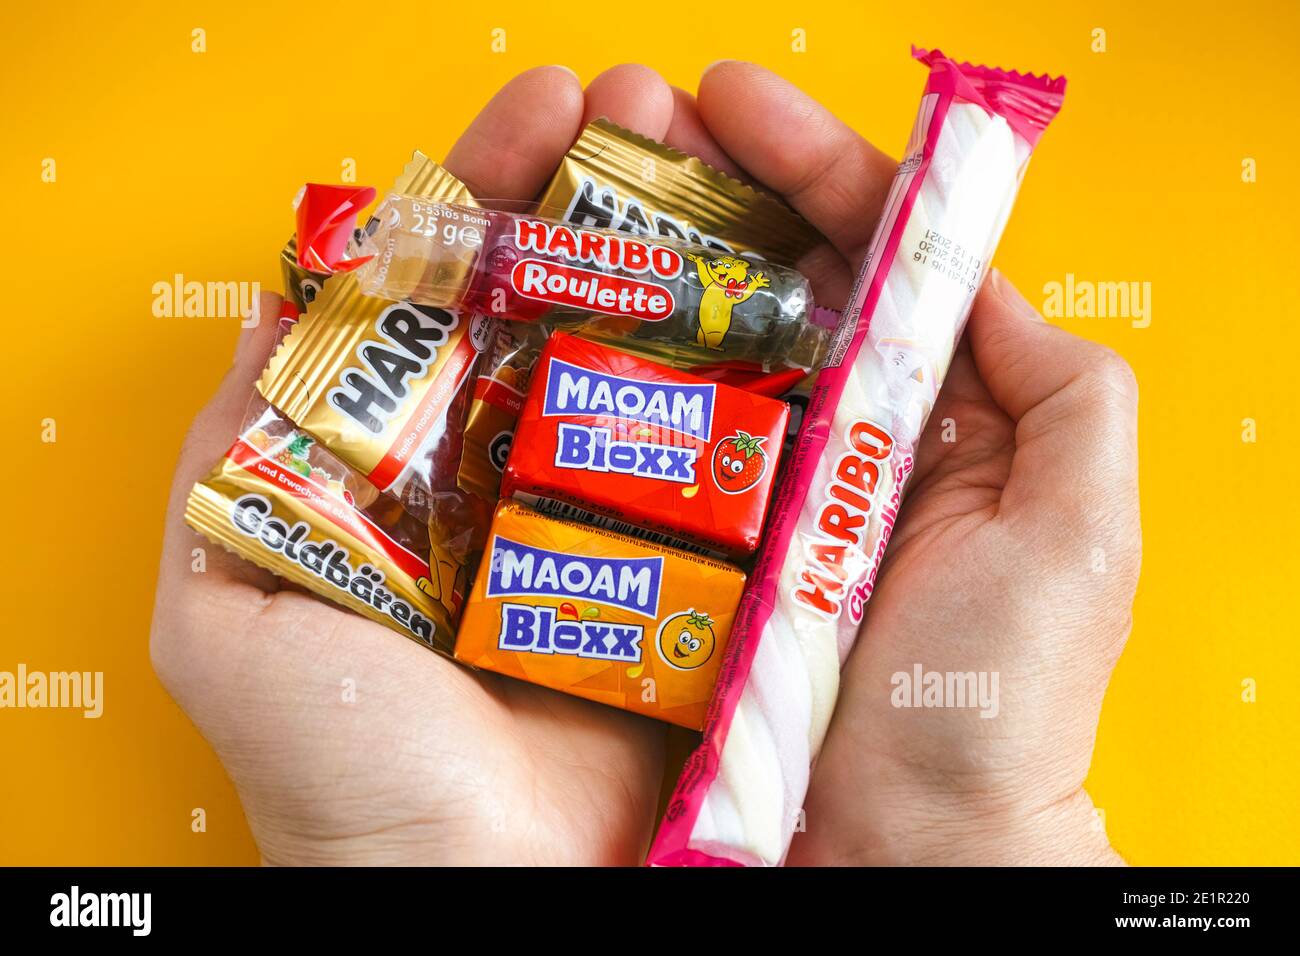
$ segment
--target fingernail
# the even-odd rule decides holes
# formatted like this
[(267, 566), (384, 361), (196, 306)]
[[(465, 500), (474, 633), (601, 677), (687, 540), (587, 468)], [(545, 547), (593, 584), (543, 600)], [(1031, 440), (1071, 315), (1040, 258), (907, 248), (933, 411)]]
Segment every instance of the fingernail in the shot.
[(993, 289), (1006, 305), (1022, 317), (1033, 321), (1044, 322), (1041, 314), (998, 269), (994, 268), (990, 274), (990, 279)]
[(549, 68), (561, 70), (568, 73), (576, 79), (580, 79), (576, 71), (562, 64), (551, 64)]
[(733, 59), (728, 59), (724, 58), (712, 62), (705, 67), (701, 75), (707, 74), (715, 68), (721, 65), (739, 62)]

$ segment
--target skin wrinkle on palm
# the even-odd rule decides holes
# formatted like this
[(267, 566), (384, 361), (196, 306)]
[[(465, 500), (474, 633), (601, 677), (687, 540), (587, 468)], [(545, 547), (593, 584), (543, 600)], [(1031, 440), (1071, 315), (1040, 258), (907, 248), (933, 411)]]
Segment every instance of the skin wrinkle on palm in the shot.
[[(923, 442), (917, 474), (867, 616), (872, 639), (861, 641), (845, 668), (843, 691), (807, 802), (807, 828), (793, 844), (791, 862), (1115, 862), (1082, 788), (1102, 695), (1125, 634), (1139, 555), (1133, 439), (1136, 396), (1125, 368), (1102, 349), (1028, 317), (992, 285), (983, 291)], [(235, 783), (259, 848), (268, 863), (333, 862), (638, 864), (649, 844), (664, 768), (663, 724), (495, 675), (470, 672), (373, 623), (279, 584), (273, 576), (213, 547), (204, 575), (190, 572), (191, 549), (207, 545), (181, 521), (185, 494), (222, 454), (237, 429), (273, 339), (274, 321), (243, 331), (234, 364), (213, 401), (197, 418), (181, 456), (169, 509), (151, 648), (156, 671), (221, 757)], [(502, 88), (448, 154), (446, 167), (484, 197), (527, 200), (539, 191), (587, 120), (600, 115), (780, 193), (841, 247), (814, 252), (809, 270), (819, 302), (843, 302), (894, 172), (893, 162), (782, 79), (755, 65), (724, 61), (707, 70), (695, 99), (641, 66), (614, 67), (583, 88), (572, 72), (552, 66), (526, 71)], [(1020, 679), (1060, 727), (1056, 736), (1022, 725), (1012, 702), (1000, 738), (954, 714), (889, 711), (887, 676), (905, 660), (940, 666), (947, 647), (925, 635), (961, 635), (960, 646), (982, 648), (1008, 685)], [(1020, 497), (1031, 506), (1046, 483), (1072, 490), (1066, 469), (1082, 463), (1120, 477), (1115, 520), (1089, 532), (1104, 541), (1112, 570), (1101, 583), (1073, 576), (1072, 548), (1032, 509), (1000, 516), (997, 505), (1023, 463), (1016, 430), (1038, 427)], [(1010, 762), (998, 741), (1020, 742), (1033, 750), (1023, 776), (1037, 785), (1015, 793), (970, 769), (984, 760)], [(1017, 403), (1035, 385), (1070, 380), (1052, 396), (1055, 410), (1036, 417)], [(1112, 448), (1057, 447), (1080, 423), (1101, 429)], [(1000, 365), (1028, 355), (1039, 370), (1028, 383), (995, 381)], [(1035, 609), (1050, 625), (1038, 642), (1007, 643), (1004, 635), (1035, 631)], [(761, 104), (769, 123), (746, 123), (733, 109), (735, 101)], [(332, 707), (344, 677), (356, 681), (357, 702)], [(950, 416), (958, 421), (957, 442), (940, 442), (935, 429)], [(277, 315), (278, 298), (264, 295), (261, 315)], [(1041, 673), (1056, 675), (1048, 690), (1037, 690)], [(990, 564), (1004, 593), (989, 588)]]

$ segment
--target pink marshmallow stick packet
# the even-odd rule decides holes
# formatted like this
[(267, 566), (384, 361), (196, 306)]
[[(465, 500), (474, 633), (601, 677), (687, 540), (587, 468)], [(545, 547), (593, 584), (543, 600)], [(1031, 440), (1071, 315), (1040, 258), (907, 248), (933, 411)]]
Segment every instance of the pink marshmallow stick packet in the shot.
[(683, 768), (646, 862), (652, 865), (780, 865), (797, 827), (811, 772), (837, 700), (840, 668), (856, 641), (922, 433), (1012, 206), (1031, 153), (1061, 104), (1066, 81), (955, 62), (940, 52), (914, 49), (912, 55), (930, 69), (915, 125), (828, 359), (820, 372), (735, 623), (700, 743)]

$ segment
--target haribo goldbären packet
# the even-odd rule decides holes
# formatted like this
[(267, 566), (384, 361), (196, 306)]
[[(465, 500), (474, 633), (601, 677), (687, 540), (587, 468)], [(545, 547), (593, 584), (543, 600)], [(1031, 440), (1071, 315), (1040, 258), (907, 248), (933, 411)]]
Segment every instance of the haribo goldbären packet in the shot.
[(262, 401), (251, 407), (247, 426), (206, 478), (195, 484), (188, 497), (185, 516), (190, 526), (215, 542), (278, 575), (437, 650), (452, 652), (455, 569), (430, 556), (427, 526), (347, 469), (346, 465)]

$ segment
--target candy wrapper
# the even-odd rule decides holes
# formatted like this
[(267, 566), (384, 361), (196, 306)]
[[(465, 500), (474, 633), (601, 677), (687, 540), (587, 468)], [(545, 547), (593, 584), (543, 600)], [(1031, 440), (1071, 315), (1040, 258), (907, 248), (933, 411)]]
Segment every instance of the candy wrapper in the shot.
[(549, 330), (545, 325), (493, 320), (491, 344), (474, 382), (470, 405), (463, 433), (463, 444), (457, 479), (459, 488), (490, 501), (499, 495), (501, 476), (511, 448), (519, 414), (527, 393), (534, 364), (548, 338)]
[[(285, 300), (292, 303), (301, 314), (320, 292), (336, 261), (322, 250), (315, 252), (305, 249), (300, 252), (299, 242), (309, 243), (315, 237), (308, 235), (301, 237), (295, 233), (282, 249), (280, 257)], [(469, 189), (417, 149), (393, 185), (392, 189), (426, 195), (442, 195), (462, 201), (471, 201)], [(295, 200), (295, 213), (301, 212), (300, 206), (304, 197), (301, 192)]]
[(698, 378), (592, 342), (557, 332), (550, 338), (535, 369), (502, 482), (502, 496), (520, 499), (549, 514), (560, 513), (633, 534), (645, 532), (677, 547), (696, 545), (727, 556), (744, 558), (756, 548), (771, 493), (789, 409), (782, 402)]
[(287, 242), (280, 255), (285, 301), (293, 304), (301, 314), (319, 293), (328, 277), (328, 273), (316, 272), (305, 267), (298, 260), (297, 238), (296, 234)]
[(956, 63), (937, 52), (913, 51), (931, 70), (913, 133), (844, 317), (841, 336), (819, 376), (737, 620), (701, 744), (685, 766), (648, 858), (653, 865), (777, 865), (784, 859), (838, 692), (839, 668), (855, 641), (924, 426), (1013, 203), (1030, 154), (1060, 105), (1066, 81)]
[(264, 403), (255, 403), (247, 427), (207, 478), (193, 486), (187, 501), (186, 520), (195, 530), (254, 563), (423, 644), (450, 654), (455, 637), (451, 623), (458, 608), (453, 593), (456, 568), (430, 560), (427, 528), (392, 499), (379, 493), (340, 461)]
[(356, 271), (361, 289), (367, 293), (440, 308), (468, 309), (512, 320), (586, 323), (599, 316), (606, 333), (757, 359), (795, 355), (817, 340), (803, 337), (814, 326), (806, 321), (812, 306), (807, 280), (794, 270), (666, 239), (644, 240), (614, 230), (584, 229), (528, 215), (473, 208), (390, 192), (376, 212), (377, 227), (357, 242), (355, 257), (369, 260)]
[[(825, 239), (784, 203), (670, 147), (634, 133), (603, 118), (589, 124), (568, 152), (538, 202), (535, 215), (582, 227), (608, 228), (638, 236), (677, 238), (696, 245), (793, 267)], [(814, 328), (803, 331), (803, 341), (788, 355), (745, 353), (746, 343), (739, 339), (724, 343), (724, 353), (621, 334), (599, 318), (565, 326), (567, 330), (707, 379), (773, 397), (781, 397), (803, 409), (811, 376), (840, 316), (820, 307), (810, 316)], [(550, 327), (501, 321), (497, 341), (481, 365), (465, 427), (459, 487), (486, 497), (495, 496), (530, 372)]]
[(257, 386), (264, 397), (368, 478), (378, 489), (401, 496), (417, 515), (425, 516), (440, 475), (454, 474), (460, 444), (448, 423), (458, 421), (457, 401), (463, 413), (464, 385), (480, 350), (487, 344), (487, 322), (457, 311), (382, 300), (363, 295), (350, 275), (333, 276), (273, 357)]
[[(490, 499), (498, 494), (503, 470), (536, 361), (551, 332), (548, 325), (495, 320), (495, 331), (473, 387), (472, 401), (466, 422), (458, 481), (460, 489)], [(742, 360), (712, 361), (688, 361), (679, 367), (691, 375), (758, 395), (781, 398), (788, 404), (804, 405), (810, 370), (799, 366), (779, 367)], [(592, 332), (589, 326), (579, 326), (575, 334), (586, 341), (605, 343), (623, 353), (645, 357), (649, 362), (663, 354), (660, 350), (638, 348), (639, 341)], [(822, 337), (839, 324), (839, 313), (816, 307), (810, 320), (819, 328), (807, 335)], [(789, 426), (780, 447), (788, 447), (794, 436)], [(706, 358), (708, 353), (700, 349), (692, 354)]]
[(518, 504), (502, 503), (496, 511), (489, 540), (455, 647), (456, 658), (468, 664), (694, 729), (701, 726), (744, 583), (744, 574), (731, 566), (580, 524), (544, 517)]
[(633, 235), (673, 239), (743, 257), (758, 258), (795, 268), (806, 254), (826, 240), (784, 203), (739, 181), (695, 158), (601, 118), (589, 124), (570, 150), (538, 202), (536, 215), (577, 226), (619, 230)]
[[(413, 515), (427, 522), (438, 563), (458, 567), (454, 589), (459, 603), (486, 532), (493, 496), (479, 497), (457, 487), (463, 424), (469, 401), (469, 387), (479, 355), (490, 344), (492, 324), (488, 319), (457, 310), (437, 309), (363, 295), (353, 274), (331, 274), (273, 355), (256, 387), (263, 397), (375, 487), (397, 498)], [(395, 184), (414, 195), (472, 203), (466, 187), (437, 164), (417, 152)], [(336, 270), (343, 264), (324, 247), (299, 250), (299, 257)], [(315, 194), (309, 192), (301, 201), (311, 201)]]

